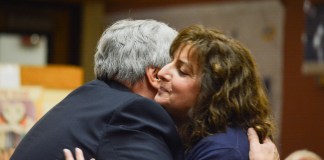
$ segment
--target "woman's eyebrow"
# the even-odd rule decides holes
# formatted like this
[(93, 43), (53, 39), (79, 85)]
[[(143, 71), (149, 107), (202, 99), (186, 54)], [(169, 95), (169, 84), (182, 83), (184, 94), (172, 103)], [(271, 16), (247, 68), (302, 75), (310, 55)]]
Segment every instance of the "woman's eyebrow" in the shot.
[(188, 67), (192, 72), (193, 68), (193, 67), (191, 63), (187, 60), (178, 59), (177, 62), (177, 66), (183, 66)]

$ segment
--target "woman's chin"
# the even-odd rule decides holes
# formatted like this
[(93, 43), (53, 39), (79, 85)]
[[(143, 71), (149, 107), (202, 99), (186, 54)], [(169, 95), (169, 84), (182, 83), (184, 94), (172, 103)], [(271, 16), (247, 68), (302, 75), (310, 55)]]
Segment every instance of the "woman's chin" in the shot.
[(168, 107), (169, 105), (169, 100), (170, 99), (161, 97), (158, 95), (156, 95), (154, 99), (154, 101), (158, 103), (164, 107)]

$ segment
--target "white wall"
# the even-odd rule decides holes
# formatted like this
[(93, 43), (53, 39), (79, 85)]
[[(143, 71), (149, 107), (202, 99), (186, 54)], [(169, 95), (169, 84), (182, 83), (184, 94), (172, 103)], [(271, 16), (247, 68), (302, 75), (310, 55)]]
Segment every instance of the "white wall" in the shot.
[(47, 45), (47, 38), (44, 36), (38, 36), (39, 40), (33, 45), (23, 45), (21, 36), (17, 34), (2, 33), (1, 35), (0, 33), (0, 63), (12, 63), (16, 64), (33, 65), (43, 65), (47, 64), (47, 56), (48, 52)]

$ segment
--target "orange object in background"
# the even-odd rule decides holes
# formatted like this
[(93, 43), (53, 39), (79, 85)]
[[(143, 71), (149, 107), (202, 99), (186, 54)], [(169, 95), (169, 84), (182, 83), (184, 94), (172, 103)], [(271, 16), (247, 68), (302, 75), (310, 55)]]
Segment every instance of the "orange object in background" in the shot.
[(49, 65), (45, 66), (21, 66), (21, 85), (39, 85), (46, 88), (63, 89), (74, 89), (82, 85), (83, 83), (83, 69), (80, 67), (69, 65)]
[(36, 102), (40, 104), (37, 106), (37, 120), (41, 117), (50, 109), (56, 104), (62, 100), (65, 96), (75, 89), (83, 84), (84, 78), (84, 72), (82, 68), (77, 66), (69, 65), (48, 65), (44, 66), (20, 66), (20, 72), (21, 86), (25, 87), (32, 86), (38, 86), (42, 88), (42, 93), (40, 99)]

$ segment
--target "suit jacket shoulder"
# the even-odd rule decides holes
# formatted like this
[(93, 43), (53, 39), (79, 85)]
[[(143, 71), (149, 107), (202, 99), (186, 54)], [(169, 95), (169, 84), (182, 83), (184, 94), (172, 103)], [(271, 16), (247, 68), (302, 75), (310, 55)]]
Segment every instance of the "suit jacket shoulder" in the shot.
[(55, 106), (36, 123), (19, 144), (10, 160), (22, 160), (64, 159), (62, 149), (67, 148), (73, 150), (77, 147), (81, 148), (84, 152), (85, 158), (89, 159), (93, 157), (98, 160), (105, 159), (152, 159), (156, 160), (163, 159), (183, 159), (182, 145), (171, 118), (165, 110), (159, 105), (153, 101), (133, 93), (124, 86), (116, 82), (106, 82), (95, 80), (80, 87), (72, 92), (65, 98)]

